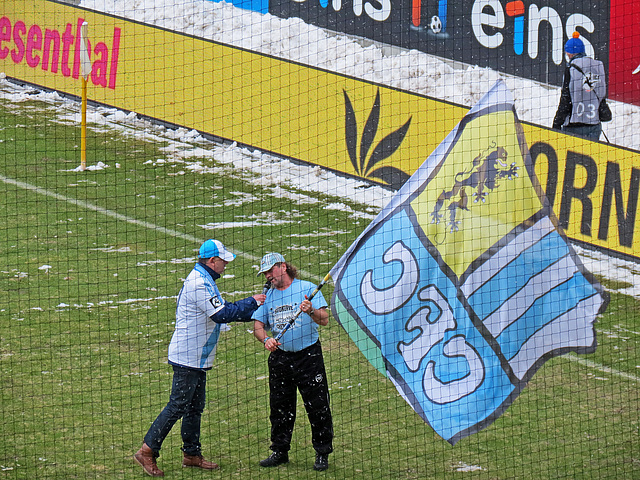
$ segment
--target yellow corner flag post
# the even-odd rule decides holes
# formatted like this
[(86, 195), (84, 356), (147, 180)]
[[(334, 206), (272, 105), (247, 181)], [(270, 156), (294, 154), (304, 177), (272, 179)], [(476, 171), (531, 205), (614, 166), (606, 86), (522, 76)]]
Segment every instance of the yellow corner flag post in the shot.
[(88, 53), (89, 49), (88, 44), (88, 24), (85, 20), (81, 26), (80, 51), (80, 56), (82, 83), (82, 94), (81, 117), (81, 169), (82, 171), (86, 170), (86, 121), (87, 99), (87, 81), (92, 69), (91, 61)]

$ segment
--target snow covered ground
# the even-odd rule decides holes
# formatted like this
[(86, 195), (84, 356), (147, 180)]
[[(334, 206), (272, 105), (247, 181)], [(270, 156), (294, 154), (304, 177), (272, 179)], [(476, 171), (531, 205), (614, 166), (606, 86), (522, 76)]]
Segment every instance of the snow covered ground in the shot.
[[(165, 148), (166, 158), (163, 162), (170, 166), (182, 168), (177, 174), (191, 172), (206, 175), (214, 172), (206, 159), (212, 159), (242, 171), (253, 171), (261, 173), (252, 181), (259, 182), (261, 186), (275, 188), (274, 193), (285, 197), (292, 193), (277, 187), (283, 184), (294, 186), (295, 190), (320, 193), (339, 192), (341, 198), (363, 207), (358, 212), (338, 200), (327, 207), (352, 211), (354, 218), (373, 219), (375, 215), (392, 197), (393, 191), (355, 179), (343, 177), (313, 166), (301, 165), (254, 150), (231, 145), (221, 145), (205, 140), (197, 131), (184, 129), (171, 130), (138, 118), (133, 112), (128, 114), (112, 108), (99, 107), (88, 109), (87, 119), (92, 128), (113, 130), (142, 139), (169, 142)], [(574, 246), (588, 270), (609, 280), (626, 283), (617, 291), (640, 299), (640, 264), (609, 257), (602, 253)], [(17, 109), (24, 102), (37, 100), (49, 105), (58, 115), (61, 122), (80, 123), (80, 105), (53, 92), (39, 92), (30, 87), (19, 86), (0, 79), (0, 98), (15, 104)], [(118, 163), (95, 165), (94, 170), (100, 168), (119, 168)], [(307, 201), (311, 197), (299, 198), (300, 194), (295, 198), (290, 198), (294, 202)], [(306, 181), (312, 176), (313, 182)]]

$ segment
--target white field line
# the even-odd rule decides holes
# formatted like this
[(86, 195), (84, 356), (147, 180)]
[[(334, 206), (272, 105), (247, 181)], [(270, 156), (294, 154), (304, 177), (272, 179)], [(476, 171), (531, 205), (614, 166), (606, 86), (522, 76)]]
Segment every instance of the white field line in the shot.
[[(170, 229), (148, 222), (139, 220), (104, 208), (87, 202), (62, 195), (46, 189), (0, 175), (0, 180), (5, 183), (19, 187), (58, 200), (62, 201), (90, 210), (100, 213), (106, 216), (110, 217), (162, 233), (166, 235), (192, 242), (199, 245), (203, 243), (206, 239), (201, 239), (194, 236)], [(259, 258), (242, 252), (237, 252), (234, 248), (234, 253), (254, 261), (259, 261)]]
[[(107, 216), (168, 235), (174, 237), (183, 239), (200, 245), (204, 240), (178, 231), (159, 226), (149, 222), (139, 220), (98, 206), (87, 202), (64, 196), (46, 189), (0, 175), (0, 180), (5, 183), (12, 185), (52, 198), (100, 213)], [(636, 382), (640, 382), (640, 377), (616, 370), (579, 357), (573, 354), (566, 354), (563, 358), (609, 374), (630, 380)], [(236, 254), (255, 262), (259, 262), (260, 258), (255, 256), (234, 250)], [(300, 272), (310, 277), (319, 283), (323, 278), (316, 275)]]
[[(97, 212), (110, 217), (165, 234), (172, 237), (179, 238), (201, 245), (206, 239), (199, 238), (176, 230), (170, 229), (148, 222), (139, 220), (84, 201), (65, 196), (46, 189), (0, 175), (0, 181), (12, 185), (52, 198), (72, 204), (83, 208)], [(259, 264), (261, 257), (252, 255), (232, 249), (235, 254)], [(318, 283), (323, 279), (323, 277), (300, 270), (300, 272)]]
[(608, 374), (616, 376), (635, 382), (640, 383), (640, 377), (617, 370), (594, 362), (587, 359), (582, 358), (573, 353), (569, 353), (561, 357), (563, 358), (572, 361), (576, 362), (587, 367), (595, 369)]

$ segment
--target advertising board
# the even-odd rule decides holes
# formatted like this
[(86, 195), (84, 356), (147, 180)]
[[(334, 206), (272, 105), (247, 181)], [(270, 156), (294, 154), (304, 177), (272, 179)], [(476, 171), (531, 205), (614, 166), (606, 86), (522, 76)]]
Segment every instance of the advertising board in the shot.
[(403, 0), (398, 2), (358, 0), (352, 2), (313, 0), (269, 0), (269, 12), (280, 17), (298, 17), (309, 23), (333, 30), (368, 38), (389, 44), (416, 50), (469, 64), (477, 65), (553, 85), (560, 85), (565, 64), (563, 48), (566, 41), (576, 29), (581, 33), (587, 52), (607, 65), (609, 38), (609, 1), (603, 1), (594, 6), (593, 2), (586, 0), (571, 2), (551, 0)]

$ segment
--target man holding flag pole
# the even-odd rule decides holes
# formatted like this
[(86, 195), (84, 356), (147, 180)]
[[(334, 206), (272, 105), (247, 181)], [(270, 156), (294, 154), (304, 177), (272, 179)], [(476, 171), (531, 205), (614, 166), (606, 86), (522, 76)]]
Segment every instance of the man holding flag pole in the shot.
[[(538, 180), (511, 94), (502, 80), (497, 82), (457, 125), (342, 256), (317, 288), (295, 281), (295, 271), (277, 252), (263, 256), (260, 271), (273, 286), (264, 305), (254, 314), (254, 334), (271, 353), (269, 362), (273, 454), (259, 463), (266, 468), (286, 463), (295, 417), (296, 387), (300, 389), (310, 418), (317, 455), (315, 470), (326, 470), (333, 436), (324, 368), (317, 338), (317, 325), (328, 324), (325, 300), (310, 302), (331, 276), (335, 285), (331, 304), (333, 315), (372, 365), (390, 380), (416, 413), (451, 445), (491, 425), (513, 403), (538, 369), (549, 359), (570, 352), (593, 353), (597, 345), (594, 323), (608, 305), (608, 296), (596, 279), (586, 270), (566, 238)], [(315, 348), (317, 359), (297, 354)], [(278, 335), (274, 339), (266, 335), (268, 328)]]
[[(264, 274), (272, 288), (268, 291), (265, 302), (254, 314), (254, 335), (271, 353), (268, 360), (270, 395), (271, 445), (272, 455), (259, 462), (262, 467), (273, 467), (290, 462), (288, 456), (296, 415), (297, 389), (301, 393), (311, 426), (313, 446), (316, 452), (314, 470), (321, 471), (328, 469), (328, 455), (332, 452), (333, 431), (332, 416), (330, 408), (328, 384), (318, 332), (318, 326), (326, 326), (328, 322), (327, 304), (320, 290), (329, 278), (328, 274), (322, 283), (316, 287), (310, 282), (297, 279), (297, 270), (278, 253), (267, 253), (262, 259), (258, 275)], [(268, 329), (274, 334), (275, 338), (267, 336)]]

